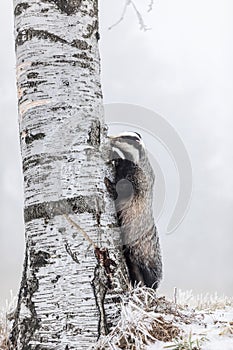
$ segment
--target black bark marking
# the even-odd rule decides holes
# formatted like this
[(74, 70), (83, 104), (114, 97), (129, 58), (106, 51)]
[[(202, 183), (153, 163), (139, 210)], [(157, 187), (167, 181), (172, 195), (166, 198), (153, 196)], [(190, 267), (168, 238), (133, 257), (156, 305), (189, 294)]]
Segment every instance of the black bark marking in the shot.
[(42, 10), (41, 8), (41, 13), (47, 13), (49, 10), (49, 8), (43, 8)]
[(102, 92), (95, 92), (95, 96), (98, 98), (101, 98), (102, 100), (103, 96)]
[(70, 84), (68, 80), (66, 79), (61, 81), (63, 82), (62, 83), (63, 85), (68, 87)]
[(87, 139), (88, 144), (94, 147), (99, 147), (101, 139), (101, 128), (100, 123), (97, 119), (95, 122), (94, 120), (91, 126), (89, 133), (88, 131), (88, 137), (89, 135), (88, 141)]
[(90, 10), (89, 15), (92, 17), (98, 18), (98, 0), (93, 0), (93, 9)]
[(59, 42), (63, 44), (69, 44), (66, 40), (54, 34), (47, 31), (41, 30), (36, 30), (32, 28), (28, 28), (30, 29), (25, 29), (19, 32), (16, 37), (15, 44), (16, 42), (16, 47), (19, 46), (23, 45), (26, 42), (33, 39), (34, 38), (46, 40), (48, 40), (52, 42)]
[(65, 111), (67, 109), (71, 109), (74, 107), (67, 105), (65, 105), (60, 106), (56, 106), (51, 108), (51, 111), (56, 112), (59, 110), (61, 110)]
[(102, 213), (99, 202), (97, 200), (96, 203), (96, 218), (97, 226), (100, 227), (101, 227), (101, 217)]
[(90, 49), (90, 47), (86, 41), (78, 39), (75, 40), (74, 40), (71, 42), (71, 46), (78, 48), (81, 50), (87, 50), (89, 47)]
[[(68, 243), (69, 242), (65, 242), (65, 247), (66, 251), (70, 256), (75, 263), (79, 264), (80, 262), (78, 259), (78, 254), (77, 252), (73, 252)], [(81, 244), (80, 245), (81, 247)]]
[(54, 63), (70, 64), (71, 66), (76, 67), (74, 66), (79, 66), (83, 68), (89, 68), (90, 70), (94, 70), (93, 69), (90, 65), (89, 63), (81, 62), (82, 61), (70, 60), (55, 60)]
[(31, 134), (26, 128), (25, 133), (25, 142), (26, 144), (30, 144), (34, 141), (42, 139), (46, 136), (45, 135), (44, 133)]
[(82, 0), (51, 0), (47, 2), (53, 3), (58, 7), (61, 12), (66, 14), (69, 15), (76, 14), (74, 13), (78, 12), (80, 5), (81, 7)]
[(33, 88), (37, 87), (42, 84), (45, 83), (47, 83), (47, 80), (29, 80), (23, 83), (21, 83), (19, 87), (22, 88)]
[(51, 283), (55, 284), (55, 283), (59, 282), (58, 281), (61, 277), (61, 275), (57, 275), (52, 281), (51, 279)]
[[(46, 66), (52, 65), (53, 67), (56, 64), (69, 64), (74, 67), (77, 66), (79, 66), (83, 68), (88, 68), (92, 71), (94, 71), (93, 67), (90, 64), (91, 61), (94, 61), (90, 59), (90, 62), (87, 63), (85, 62), (74, 60), (58, 59), (53, 61), (49, 64), (44, 62), (36, 62), (32, 63), (32, 66), (38, 66), (40, 65), (45, 67)], [(73, 44), (72, 45), (73, 47)]]
[[(29, 256), (29, 244), (27, 243), (25, 255), (24, 267), (23, 271), (23, 275), (20, 288), (18, 302), (13, 327), (11, 333), (9, 337), (10, 349), (17, 349), (17, 341), (19, 337), (21, 349), (30, 349), (28, 345), (31, 339), (33, 339), (35, 331), (40, 328), (40, 320), (37, 315), (34, 303), (32, 300), (33, 298), (33, 294), (37, 291), (39, 287), (39, 283), (37, 278), (35, 274), (35, 269), (33, 269), (33, 263), (34, 259), (33, 254), (33, 250), (31, 250)], [(22, 321), (19, 320), (21, 306), (24, 304), (26, 306), (30, 314), (28, 317), (24, 317)], [(28, 279), (27, 272), (30, 268), (30, 276)]]
[(101, 212), (100, 212), (96, 213), (97, 226), (100, 227), (101, 225)]
[(24, 173), (29, 169), (33, 169), (31, 168), (39, 165), (41, 166), (50, 164), (51, 162), (64, 160), (68, 157), (64, 156), (51, 156), (47, 154), (42, 154), (40, 155), (34, 155), (24, 159), (23, 162), (23, 171)]
[[(76, 60), (71, 60), (61, 59), (61, 58), (53, 61), (47, 62), (36, 61), (31, 63), (32, 68), (33, 67), (44, 66), (42, 67), (54, 66), (57, 62), (57, 64), (61, 63), (62, 64), (67, 63), (65, 64), (70, 64), (71, 66), (75, 66), (79, 65), (86, 64), (85, 62), (80, 62)], [(86, 56), (85, 59), (84, 57), (85, 52), (83, 52), (79, 54), (74, 54), (73, 57), (78, 58), (82, 58), (89, 62), (93, 62), (93, 58), (91, 57)], [(67, 44), (71, 45), (68, 43), (67, 43)], [(72, 46), (74, 46), (73, 43)], [(54, 58), (56, 58), (55, 56)], [(70, 108), (72, 108), (71, 106)]]
[(24, 11), (31, 6), (27, 3), (25, 2), (23, 2), (19, 4), (15, 7), (14, 14), (16, 16), (21, 15), (23, 12)]
[(31, 72), (27, 74), (27, 78), (30, 79), (36, 79), (38, 77), (39, 73), (37, 72)]
[(31, 254), (31, 265), (34, 270), (35, 271), (37, 272), (38, 271), (40, 267), (43, 267), (50, 263), (49, 262), (50, 254), (47, 252), (39, 250), (37, 253), (35, 250), (32, 250), (30, 256)]
[(33, 67), (37, 67), (40, 66), (47, 67), (51, 65), (52, 64), (45, 61), (43, 62), (39, 61), (35, 61), (31, 63), (32, 68)]
[(93, 58), (88, 56), (86, 52), (80, 52), (82, 53), (74, 54), (73, 53), (73, 57), (78, 58), (76, 59), (81, 59), (91, 61), (92, 63), (93, 59)]
[(77, 61), (80, 66), (84, 68), (86, 68), (84, 67), (91, 69), (89, 70), (93, 70), (93, 66), (92, 68), (91, 64), (94, 60), (93, 61), (93, 57), (89, 57), (86, 52), (87, 51), (81, 51), (80, 53), (74, 54), (73, 55), (74, 58), (77, 58), (78, 61)]
[(100, 35), (98, 31), (95, 33), (96, 39), (98, 42), (100, 39)]
[(93, 34), (94, 32), (98, 32), (98, 21), (96, 20), (92, 23), (94, 24), (89, 24), (86, 29), (87, 31), (87, 33), (85, 34), (83, 34), (83, 36), (85, 39), (90, 38)]
[(91, 213), (96, 215), (96, 209), (87, 203), (90, 202), (90, 197), (79, 196), (72, 198), (64, 199), (56, 201), (45, 202), (28, 206), (24, 210), (24, 218), (26, 223), (36, 219), (45, 218), (50, 219), (56, 216), (65, 214), (82, 213)]

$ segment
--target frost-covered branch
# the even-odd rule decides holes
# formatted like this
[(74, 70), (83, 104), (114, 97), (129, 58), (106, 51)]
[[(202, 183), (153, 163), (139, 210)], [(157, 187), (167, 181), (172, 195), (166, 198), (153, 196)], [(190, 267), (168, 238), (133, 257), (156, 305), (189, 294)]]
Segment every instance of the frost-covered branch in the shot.
[[(124, 20), (128, 7), (131, 5), (136, 15), (139, 22), (140, 28), (141, 30), (146, 31), (151, 29), (146, 25), (146, 24), (142, 15), (138, 9), (134, 1), (132, 0), (126, 0), (125, 3), (122, 13), (122, 14), (119, 19), (114, 24), (109, 27), (109, 30), (116, 26)], [(149, 12), (153, 9), (154, 1), (155, 0), (150, 0), (150, 2), (148, 8), (148, 12)]]
[(114, 27), (116, 26), (121, 22), (122, 22), (125, 16), (127, 9), (131, 2), (131, 0), (126, 0), (122, 13), (122, 14), (119, 19), (120, 20), (117, 20), (114, 24), (109, 27), (109, 31), (110, 30)]
[(151, 0), (149, 4), (148, 11), (148, 12), (152, 11), (154, 4), (154, 0)]
[(147, 26), (145, 23), (143, 18), (141, 14), (137, 8), (134, 2), (132, 0), (131, 2), (132, 6), (137, 16), (139, 22), (140, 28), (140, 29), (146, 31), (151, 29), (148, 27)]

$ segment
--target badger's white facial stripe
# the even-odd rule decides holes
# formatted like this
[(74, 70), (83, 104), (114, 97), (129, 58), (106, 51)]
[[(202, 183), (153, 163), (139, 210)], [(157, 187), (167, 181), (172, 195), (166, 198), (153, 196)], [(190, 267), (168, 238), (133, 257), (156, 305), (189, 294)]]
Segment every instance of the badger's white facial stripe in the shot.
[(125, 159), (124, 153), (118, 148), (116, 147), (112, 147), (113, 152), (116, 152), (119, 156), (121, 159)]
[(133, 146), (133, 145), (126, 142), (122, 142), (116, 141), (116, 146), (112, 149), (117, 152), (118, 155), (122, 154), (122, 156), (119, 156), (123, 159), (127, 159), (133, 161), (134, 163), (138, 163), (140, 154), (138, 149)]

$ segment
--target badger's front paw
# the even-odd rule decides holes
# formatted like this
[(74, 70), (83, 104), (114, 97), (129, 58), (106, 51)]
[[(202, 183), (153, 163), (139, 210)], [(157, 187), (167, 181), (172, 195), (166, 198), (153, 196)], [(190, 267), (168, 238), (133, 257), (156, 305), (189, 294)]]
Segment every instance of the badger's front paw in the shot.
[(105, 176), (104, 181), (105, 185), (107, 189), (107, 190), (112, 198), (115, 200), (116, 200), (117, 196), (116, 187), (115, 183), (114, 183), (109, 179), (106, 177)]

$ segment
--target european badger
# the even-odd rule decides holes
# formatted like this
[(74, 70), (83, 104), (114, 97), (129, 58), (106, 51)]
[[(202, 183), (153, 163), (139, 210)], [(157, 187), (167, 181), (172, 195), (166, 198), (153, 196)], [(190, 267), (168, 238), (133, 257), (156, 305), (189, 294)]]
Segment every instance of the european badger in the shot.
[(162, 277), (162, 266), (159, 239), (153, 216), (152, 202), (154, 178), (154, 173), (149, 161), (145, 147), (140, 135), (138, 133), (128, 132), (110, 138), (111, 152), (111, 158), (115, 171), (115, 180), (113, 183), (108, 179), (104, 179), (109, 192), (113, 195), (118, 219), (121, 229), (123, 250), (129, 274), (130, 279), (133, 285), (140, 282), (143, 285), (157, 289), (159, 283)]

